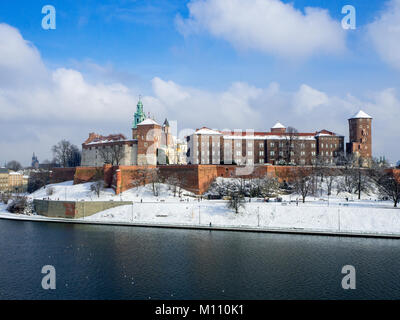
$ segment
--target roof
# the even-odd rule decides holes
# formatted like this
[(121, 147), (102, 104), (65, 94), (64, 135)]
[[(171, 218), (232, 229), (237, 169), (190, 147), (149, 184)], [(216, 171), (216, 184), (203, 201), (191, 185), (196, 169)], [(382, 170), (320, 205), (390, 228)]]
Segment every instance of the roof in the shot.
[(7, 168), (6, 168), (0, 168), (0, 173), (4, 173), (2, 174), (7, 173), (8, 175), (9, 171)]
[(219, 131), (210, 129), (206, 127), (202, 127), (201, 129), (196, 130), (195, 134), (206, 135), (221, 135), (221, 133)]
[(103, 136), (99, 134), (94, 133), (90, 133), (89, 136), (89, 137), (84, 143), (84, 144), (103, 143), (119, 141), (124, 141), (128, 138), (122, 134), (111, 134), (107, 136)]
[(359, 111), (359, 112), (354, 115), (354, 116), (349, 119), (365, 118), (370, 119), (371, 119), (373, 118), (362, 110)]
[(278, 122), (271, 128), (274, 129), (285, 129), (286, 127), (282, 124), (279, 122)]
[(157, 122), (152, 119), (148, 118), (138, 124), (136, 125), (160, 125)]

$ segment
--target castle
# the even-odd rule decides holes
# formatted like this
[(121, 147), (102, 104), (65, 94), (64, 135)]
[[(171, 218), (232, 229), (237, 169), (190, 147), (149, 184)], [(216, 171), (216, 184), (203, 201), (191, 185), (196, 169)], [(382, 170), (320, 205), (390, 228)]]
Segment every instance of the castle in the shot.
[(82, 145), (82, 166), (93, 166), (98, 167), (104, 164), (132, 166), (137, 165), (141, 166), (167, 164), (184, 164), (184, 158), (181, 154), (186, 152), (177, 138), (172, 136), (169, 123), (166, 118), (163, 125), (158, 124), (155, 120), (145, 116), (143, 108), (143, 104), (139, 98), (132, 126), (132, 138), (128, 139), (124, 134), (113, 134), (106, 136), (94, 133), (90, 133), (88, 138)]
[(346, 145), (346, 153), (361, 159), (362, 166), (368, 166), (372, 158), (372, 144), (371, 137), (372, 117), (361, 110), (348, 120), (349, 126), (349, 142), (345, 145), (344, 136), (325, 129), (313, 132), (299, 132), (291, 127), (287, 128), (278, 121), (268, 132), (240, 131), (222, 131), (206, 128), (197, 129), (194, 133), (186, 137), (186, 143), (178, 141), (176, 137), (172, 135), (170, 126), (167, 118), (161, 125), (145, 114), (140, 98), (132, 122), (132, 139), (120, 134), (104, 136), (94, 133), (90, 133), (88, 138), (82, 145), (82, 166), (100, 167), (107, 163), (116, 166), (137, 166), (179, 164), (190, 164), (199, 165), (203, 164), (226, 165), (258, 166), (269, 165), (313, 165), (318, 162), (330, 165), (339, 164), (344, 158)]
[[(287, 128), (278, 121), (269, 132), (239, 131), (224, 131), (214, 130), (204, 127), (195, 131), (195, 133), (187, 137), (188, 147), (188, 164), (213, 164), (262, 165), (267, 164), (274, 165), (313, 165), (318, 162), (330, 165), (335, 164), (341, 164), (344, 158), (344, 136), (326, 130), (304, 133), (297, 132), (294, 128)], [(360, 111), (349, 119), (349, 141), (346, 145), (346, 153), (360, 159), (363, 166), (369, 166), (372, 156), (371, 129), (372, 117), (362, 111)]]

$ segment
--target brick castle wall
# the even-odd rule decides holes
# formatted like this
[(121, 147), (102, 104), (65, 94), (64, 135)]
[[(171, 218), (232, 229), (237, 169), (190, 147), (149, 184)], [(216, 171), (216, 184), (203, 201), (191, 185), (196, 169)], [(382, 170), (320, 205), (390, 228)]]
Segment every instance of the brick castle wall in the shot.
[(75, 172), (75, 168), (54, 168), (50, 176), (50, 183), (59, 183), (61, 182), (74, 180)]
[[(54, 169), (55, 174), (58, 178), (58, 182), (73, 180), (75, 184), (93, 181), (95, 175), (98, 170), (102, 170), (104, 174), (105, 187), (110, 187), (114, 189), (117, 194), (127, 190), (138, 186), (139, 184), (148, 183), (149, 179), (146, 175), (150, 174), (149, 168), (156, 168), (156, 166), (116, 166), (106, 165), (102, 167), (77, 167), (75, 171), (74, 178), (72, 179), (70, 170), (66, 171), (60, 168)], [(169, 177), (175, 177), (181, 181), (185, 189), (196, 194), (202, 194), (207, 191), (212, 182), (218, 177), (231, 178), (240, 177), (241, 171), (238, 171), (239, 167), (226, 165), (163, 165), (157, 166), (160, 176), (164, 181)], [(255, 178), (267, 175), (278, 178), (280, 182), (290, 180), (291, 172), (298, 170), (311, 170), (311, 167), (286, 166), (276, 166), (271, 165), (267, 166), (255, 166), (253, 172), (248, 175), (242, 175), (242, 177), (249, 178)], [(400, 169), (395, 169), (395, 170), (400, 177)], [(64, 176), (65, 180), (60, 181)]]

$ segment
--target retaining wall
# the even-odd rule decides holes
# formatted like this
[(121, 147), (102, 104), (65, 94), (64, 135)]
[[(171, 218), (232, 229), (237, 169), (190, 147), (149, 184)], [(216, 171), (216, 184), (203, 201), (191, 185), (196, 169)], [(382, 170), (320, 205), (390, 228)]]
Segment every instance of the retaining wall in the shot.
[(133, 202), (121, 201), (64, 201), (42, 200), (34, 199), (34, 207), (37, 214), (42, 215), (47, 217), (68, 218), (74, 219), (86, 217), (105, 210), (120, 206), (127, 205), (131, 205)]

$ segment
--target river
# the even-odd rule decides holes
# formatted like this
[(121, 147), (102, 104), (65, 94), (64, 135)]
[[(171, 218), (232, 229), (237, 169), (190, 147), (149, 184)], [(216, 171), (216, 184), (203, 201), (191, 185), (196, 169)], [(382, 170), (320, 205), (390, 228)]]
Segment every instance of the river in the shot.
[[(0, 299), (227, 299), (400, 299), (400, 240), (275, 234), (146, 228), (65, 224), (0, 220)], [(44, 290), (41, 286), (42, 276), (41, 270), (44, 265), (53, 265), (56, 270), (56, 290)], [(341, 286), (342, 277), (341, 270), (344, 265), (353, 265), (356, 270), (356, 290), (344, 290)]]

